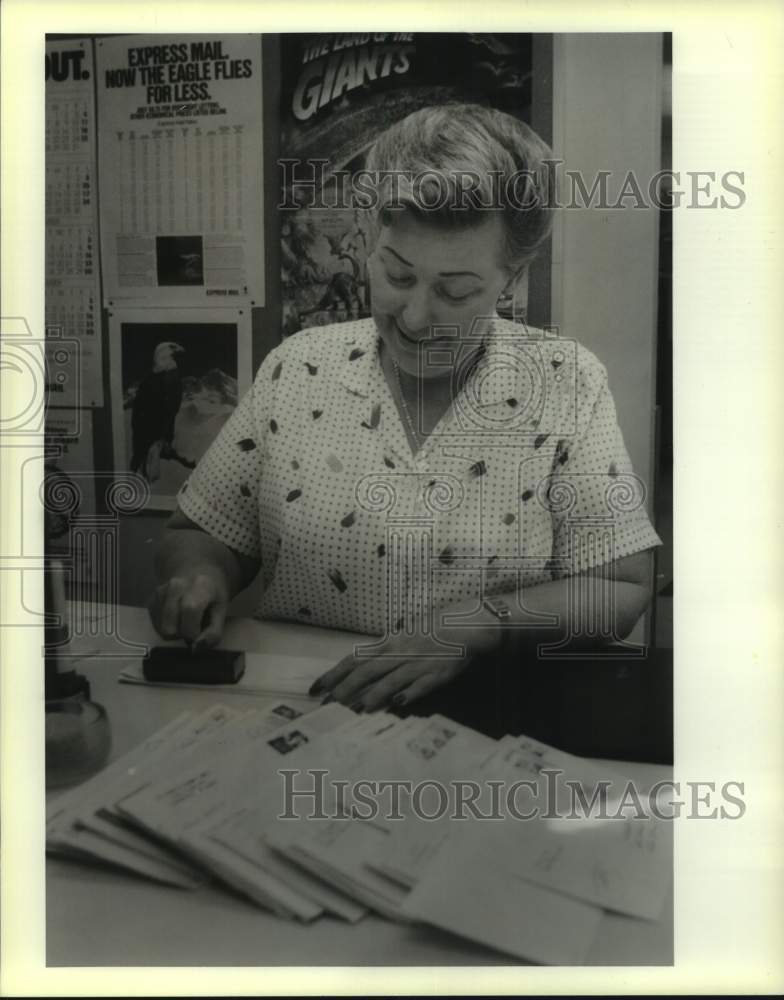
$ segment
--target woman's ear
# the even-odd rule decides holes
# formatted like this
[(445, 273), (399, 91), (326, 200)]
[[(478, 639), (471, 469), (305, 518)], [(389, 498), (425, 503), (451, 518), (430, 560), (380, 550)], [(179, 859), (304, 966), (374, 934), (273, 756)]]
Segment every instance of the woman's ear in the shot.
[(526, 273), (527, 265), (523, 265), (514, 272), (510, 274), (503, 290), (503, 294), (509, 296), (513, 295), (516, 288)]

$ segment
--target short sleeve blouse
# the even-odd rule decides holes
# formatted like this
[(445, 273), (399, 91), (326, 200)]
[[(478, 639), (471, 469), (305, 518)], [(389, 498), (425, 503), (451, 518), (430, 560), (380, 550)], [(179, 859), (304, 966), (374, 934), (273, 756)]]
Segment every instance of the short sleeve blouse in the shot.
[(465, 343), (453, 353), (454, 371), (472, 365), (451, 407), (417, 453), (413, 454), (380, 364), (378, 335), (372, 318), (301, 331), (268, 354), (253, 384), (177, 496), (183, 513), (234, 550), (261, 560), (263, 591), (258, 617), (284, 619), (381, 635), (411, 601), (439, 607), (532, 586), (555, 577), (576, 574), (661, 543), (645, 512), (645, 485), (634, 475), (617, 421), (605, 369), (590, 352), (574, 343), (498, 319), (482, 344)]

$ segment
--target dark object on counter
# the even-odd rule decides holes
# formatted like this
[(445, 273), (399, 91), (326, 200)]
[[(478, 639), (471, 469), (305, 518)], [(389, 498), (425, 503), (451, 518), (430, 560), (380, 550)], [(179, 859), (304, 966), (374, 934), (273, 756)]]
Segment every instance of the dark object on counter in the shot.
[(216, 650), (193, 651), (185, 647), (154, 647), (143, 661), (143, 676), (149, 682), (213, 684), (234, 684), (239, 681), (245, 671), (245, 655), (242, 651), (220, 649)]

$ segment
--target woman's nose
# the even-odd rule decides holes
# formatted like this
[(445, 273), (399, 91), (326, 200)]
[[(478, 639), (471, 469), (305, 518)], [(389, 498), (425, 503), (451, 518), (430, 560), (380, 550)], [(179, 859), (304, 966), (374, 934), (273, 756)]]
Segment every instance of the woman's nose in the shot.
[(400, 318), (407, 332), (416, 334), (432, 324), (431, 307), (429, 297), (426, 289), (420, 287), (410, 290), (407, 294)]

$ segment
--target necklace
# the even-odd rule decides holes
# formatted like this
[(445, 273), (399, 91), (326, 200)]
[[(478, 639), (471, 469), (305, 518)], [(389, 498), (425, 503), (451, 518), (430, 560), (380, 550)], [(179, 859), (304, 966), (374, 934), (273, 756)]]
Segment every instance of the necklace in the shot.
[(401, 401), (406, 424), (414, 440), (419, 443), (420, 436), (413, 421), (403, 388), (398, 361), (394, 360), (392, 362), (398, 389)]

